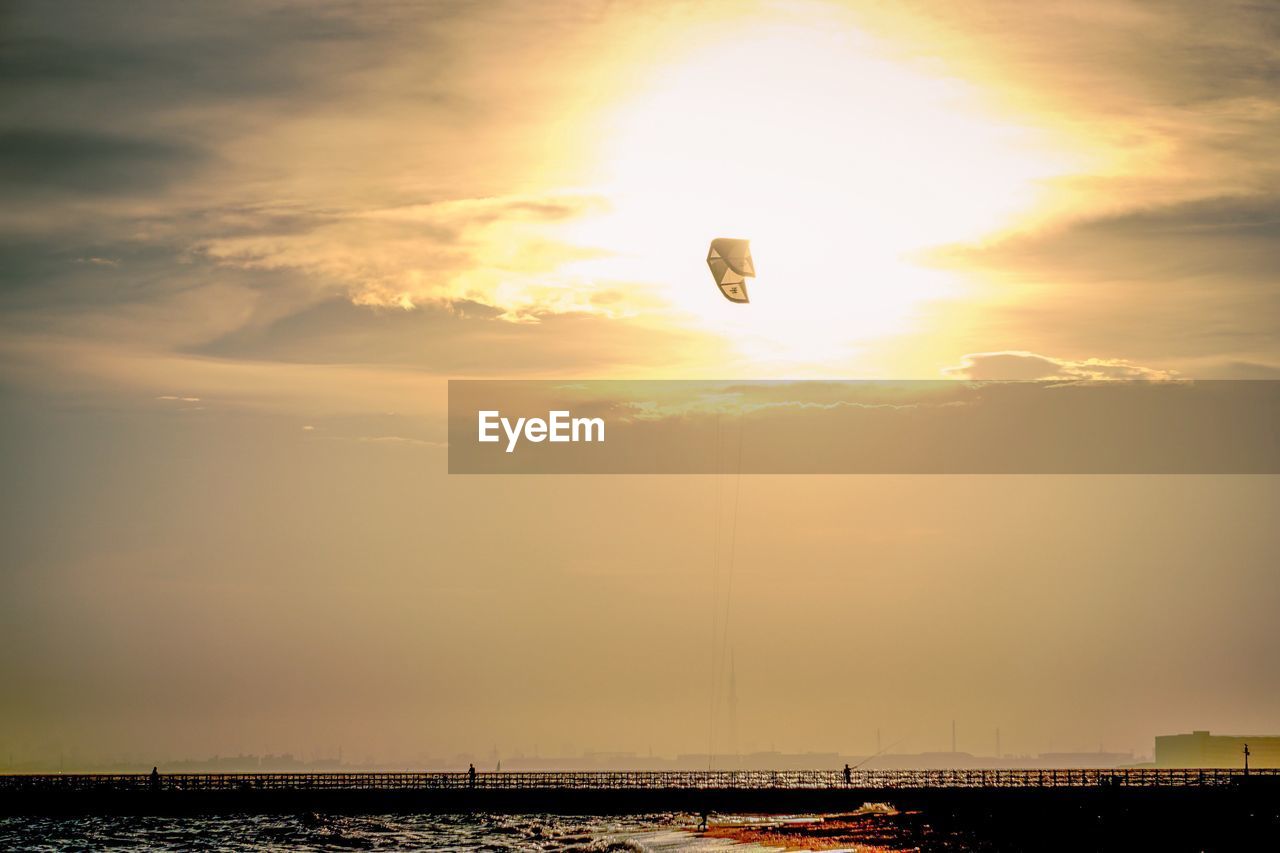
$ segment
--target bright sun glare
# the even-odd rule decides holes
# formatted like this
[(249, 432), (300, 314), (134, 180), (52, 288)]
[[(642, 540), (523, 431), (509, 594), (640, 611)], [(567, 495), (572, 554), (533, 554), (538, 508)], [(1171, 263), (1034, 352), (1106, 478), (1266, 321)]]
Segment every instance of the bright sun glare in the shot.
[[(922, 250), (947, 243), (975, 240), (999, 230), (1036, 203), (1040, 180), (1065, 172), (1065, 157), (1051, 152), (1031, 130), (994, 119), (980, 107), (974, 88), (953, 78), (932, 76), (887, 58), (844, 18), (817, 21), (722, 28), (686, 58), (657, 67), (641, 93), (618, 112), (601, 158), (610, 213), (573, 225), (573, 240), (609, 250), (611, 257), (577, 264), (579, 273), (615, 281), (642, 282), (688, 321), (729, 339), (747, 359), (782, 364), (829, 364), (848, 359), (861, 342), (907, 330), (914, 310), (927, 300), (958, 294), (958, 280), (917, 260)], [(749, 282), (751, 305), (731, 305), (717, 292), (704, 263), (707, 243), (715, 236), (750, 238), (759, 278)]]

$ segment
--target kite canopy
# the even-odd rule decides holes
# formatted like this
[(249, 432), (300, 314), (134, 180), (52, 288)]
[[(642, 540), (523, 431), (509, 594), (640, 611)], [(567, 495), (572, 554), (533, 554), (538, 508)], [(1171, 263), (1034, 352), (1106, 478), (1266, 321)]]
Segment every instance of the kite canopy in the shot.
[(745, 277), (754, 277), (755, 273), (748, 240), (724, 238), (716, 238), (711, 241), (707, 261), (717, 285), (725, 297), (734, 303), (749, 303), (745, 283)]

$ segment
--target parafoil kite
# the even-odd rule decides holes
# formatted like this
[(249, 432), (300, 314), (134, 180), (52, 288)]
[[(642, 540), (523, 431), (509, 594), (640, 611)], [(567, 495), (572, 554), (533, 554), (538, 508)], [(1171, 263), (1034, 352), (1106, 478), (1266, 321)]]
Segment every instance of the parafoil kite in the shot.
[(754, 277), (755, 273), (748, 240), (725, 238), (716, 238), (711, 241), (707, 261), (717, 285), (724, 296), (733, 303), (749, 303), (745, 282), (745, 277)]

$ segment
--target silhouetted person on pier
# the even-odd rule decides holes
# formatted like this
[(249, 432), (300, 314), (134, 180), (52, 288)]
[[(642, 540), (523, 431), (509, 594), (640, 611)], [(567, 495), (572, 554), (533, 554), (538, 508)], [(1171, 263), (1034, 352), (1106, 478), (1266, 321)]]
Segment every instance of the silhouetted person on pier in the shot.
[(157, 766), (154, 766), (149, 776), (149, 786), (152, 791), (156, 791), (160, 790), (161, 784)]
[(474, 764), (470, 764), (468, 772), (468, 785), (471, 789), (476, 787), (476, 771)]
[(704, 808), (701, 812), (698, 827), (698, 831), (706, 831), (708, 828), (709, 810)]
[(843, 769), (844, 781), (845, 785), (847, 786), (851, 785), (851, 775), (852, 771), (850, 766), (847, 762)]

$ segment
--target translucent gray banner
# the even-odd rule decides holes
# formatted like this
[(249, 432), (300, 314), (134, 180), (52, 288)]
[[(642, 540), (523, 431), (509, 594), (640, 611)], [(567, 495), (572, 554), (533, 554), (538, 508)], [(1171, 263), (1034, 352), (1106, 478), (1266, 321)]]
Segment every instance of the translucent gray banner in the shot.
[(703, 474), (730, 472), (765, 474), (1280, 474), (1280, 382), (1274, 381), (768, 381), (452, 380), (449, 384), (449, 471), (456, 474)]

